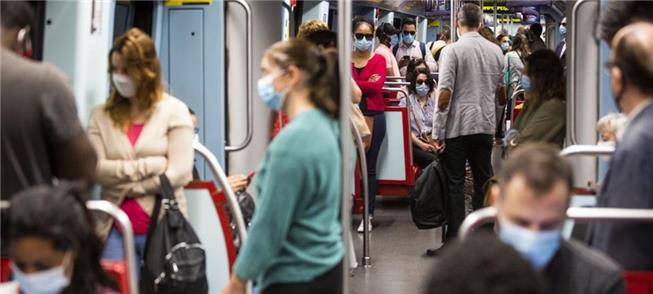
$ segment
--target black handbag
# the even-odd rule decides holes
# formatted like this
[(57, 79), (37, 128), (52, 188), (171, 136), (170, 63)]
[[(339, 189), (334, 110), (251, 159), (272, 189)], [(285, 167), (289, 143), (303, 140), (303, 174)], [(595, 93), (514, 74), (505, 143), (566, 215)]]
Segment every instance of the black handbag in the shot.
[[(208, 283), (206, 275), (206, 253), (191, 225), (185, 218), (178, 207), (171, 184), (165, 175), (160, 175), (161, 195), (158, 195), (150, 221), (140, 274), (140, 293), (149, 294), (208, 293)], [(159, 213), (162, 207), (163, 216), (159, 222)]]

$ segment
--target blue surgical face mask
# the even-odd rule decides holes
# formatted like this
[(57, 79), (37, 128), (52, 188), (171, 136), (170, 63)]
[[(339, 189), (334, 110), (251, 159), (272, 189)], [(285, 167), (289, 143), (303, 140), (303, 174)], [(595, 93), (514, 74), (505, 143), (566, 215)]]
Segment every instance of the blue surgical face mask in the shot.
[(423, 84), (417, 84), (416, 87), (416, 91), (419, 97), (427, 96), (430, 89), (428, 85), (425, 83), (421, 83)]
[(356, 50), (361, 51), (370, 51), (372, 47), (373, 43), (373, 41), (365, 38), (359, 39), (354, 38), (354, 40), (353, 44)]
[(15, 281), (18, 282), (21, 292), (27, 294), (57, 294), (62, 292), (70, 283), (70, 278), (65, 274), (66, 260), (69, 257), (65, 257), (62, 265), (38, 272), (27, 274), (20, 270), (16, 265), (12, 263), (12, 274)]
[(402, 34), (402, 41), (405, 45), (410, 46), (414, 41), (414, 36), (410, 34)]
[(515, 224), (504, 218), (499, 218), (500, 230), (499, 235), (502, 241), (510, 245), (529, 261), (537, 270), (544, 268), (553, 257), (560, 247), (560, 229), (535, 232)]
[(565, 38), (567, 32), (566, 27), (567, 26), (560, 25), (559, 27), (559, 31), (562, 37)]
[(280, 110), (283, 104), (286, 95), (282, 93), (278, 93), (274, 88), (273, 81), (278, 75), (268, 75), (259, 79), (257, 83), (259, 96), (266, 105), (271, 109), (276, 111)]
[(390, 40), (391, 48), (395, 47), (399, 43), (399, 39), (398, 35), (395, 34), (391, 36), (391, 42)]
[(526, 91), (530, 91), (532, 86), (531, 83), (530, 79), (527, 75), (523, 74), (521, 79), (520, 82), (521, 88)]
[(508, 42), (505, 42), (501, 43), (501, 48), (503, 52), (504, 52), (508, 51), (510, 46)]

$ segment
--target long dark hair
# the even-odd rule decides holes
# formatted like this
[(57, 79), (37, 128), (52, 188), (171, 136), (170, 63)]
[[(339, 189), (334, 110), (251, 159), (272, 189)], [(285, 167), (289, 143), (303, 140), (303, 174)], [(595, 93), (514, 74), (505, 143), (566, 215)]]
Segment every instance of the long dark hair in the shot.
[(565, 100), (565, 96), (566, 92), (563, 68), (560, 60), (552, 50), (539, 50), (533, 53), (526, 58), (526, 63), (525, 74), (529, 76), (532, 84), (532, 89), (528, 94), (531, 98), (531, 103), (539, 104), (551, 99), (556, 99)]
[(102, 248), (102, 242), (96, 234), (94, 222), (81, 195), (82, 185), (67, 183), (63, 183), (56, 187), (42, 185), (27, 189), (15, 195), (11, 200), (10, 215), (10, 242), (26, 237), (36, 237), (45, 239), (50, 241), (55, 249), (63, 251), (76, 251), (73, 273), (70, 284), (62, 293), (66, 294), (81, 293), (97, 293), (98, 289), (105, 287), (115, 288), (114, 282), (101, 267), (100, 262)]
[(294, 65), (306, 74), (305, 86), (309, 89), (309, 99), (316, 107), (335, 119), (339, 118), (340, 96), (340, 82), (338, 72), (337, 52), (325, 53), (321, 52), (317, 46), (307, 41), (298, 39), (292, 39), (287, 41), (278, 42), (266, 51), (265, 56), (269, 58), (274, 64), (285, 70), (290, 66)]
[(406, 76), (407, 81), (409, 81), (414, 73), (416, 68), (420, 65), (425, 65), (428, 69), (428, 65), (423, 58), (417, 58), (415, 59), (411, 59), (407, 65)]
[(523, 58), (527, 57), (529, 54), (528, 42), (526, 36), (522, 34), (518, 34), (513, 37), (511, 46), (513, 51), (517, 51), (521, 56)]
[(434, 90), (435, 86), (435, 82), (432, 77), (429, 70), (424, 68), (419, 68), (415, 70), (414, 70), (410, 76), (410, 79), (407, 81), (411, 83), (408, 87), (409, 93), (412, 94), (416, 93), (416, 85), (417, 77), (422, 74), (426, 75), (427, 79), (426, 82), (429, 87), (429, 93), (430, 93)]

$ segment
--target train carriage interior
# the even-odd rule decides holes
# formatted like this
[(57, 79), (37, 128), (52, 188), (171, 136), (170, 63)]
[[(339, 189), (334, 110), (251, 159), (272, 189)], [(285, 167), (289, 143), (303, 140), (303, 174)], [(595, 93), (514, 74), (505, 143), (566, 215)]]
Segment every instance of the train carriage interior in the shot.
[[(103, 243), (93, 254), (106, 275), (94, 273), (97, 293), (381, 293), (653, 293), (653, 225), (653, 161), (651, 154), (653, 111), (653, 46), (653, 0), (118, 0), (40, 1), (2, 0), (2, 184), (2, 240), (1, 293), (84, 293), (78, 267), (85, 244), (51, 235), (56, 229), (26, 227), (47, 222), (28, 221), (28, 215), (48, 208), (19, 200), (38, 199), (37, 183), (59, 192), (73, 177), (57, 169), (57, 163), (83, 170), (85, 157), (80, 150), (63, 160), (64, 135), (78, 129), (93, 148), (92, 172), (83, 188), (66, 188), (90, 215), (83, 231), (97, 231), (91, 239)], [(46, 237), (52, 239), (55, 262), (30, 268), (25, 247)], [(74, 99), (71, 111), (44, 100), (59, 95)], [(61, 87), (52, 86), (40, 73), (55, 69)], [(528, 199), (520, 220), (511, 219), (509, 205), (523, 205)], [(29, 170), (44, 168), (47, 179), (31, 181)], [(30, 105), (27, 96), (43, 87), (50, 86)], [(560, 205), (554, 224), (543, 222)], [(163, 248), (162, 261), (154, 261), (152, 251)], [(119, 248), (120, 258), (110, 258), (110, 245)], [(164, 237), (179, 244), (152, 244)], [(31, 135), (48, 139), (15, 142)], [(614, 138), (605, 136), (603, 128), (614, 128)], [(563, 190), (561, 203), (555, 207), (558, 188)], [(29, 142), (42, 142), (42, 149), (32, 149)], [(493, 235), (482, 243), (473, 236)], [(50, 224), (68, 221), (62, 214)], [(60, 280), (53, 271), (61, 268)]]

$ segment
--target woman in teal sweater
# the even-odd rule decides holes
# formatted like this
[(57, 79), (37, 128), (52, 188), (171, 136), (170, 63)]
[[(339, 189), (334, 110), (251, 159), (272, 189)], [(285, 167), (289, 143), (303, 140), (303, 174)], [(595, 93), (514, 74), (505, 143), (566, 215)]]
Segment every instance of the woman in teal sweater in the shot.
[(261, 65), (264, 76), (258, 82), (259, 95), (272, 110), (280, 110), (288, 115), (290, 122), (273, 141), (268, 149), (262, 166), (257, 174), (256, 185), (259, 201), (249, 232), (248, 238), (238, 255), (232, 276), (223, 293), (244, 293), (246, 280), (256, 280), (263, 294), (278, 293), (342, 293), (342, 260), (344, 254), (340, 218), (341, 198), (341, 154), (339, 144), (338, 111), (339, 107), (338, 92), (337, 67), (334, 55), (325, 55), (315, 46), (303, 40), (291, 40), (275, 44), (265, 52)]

